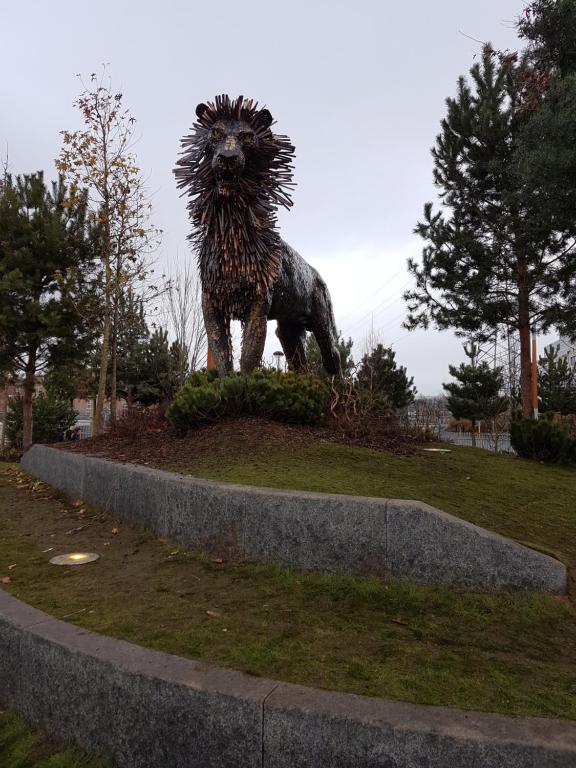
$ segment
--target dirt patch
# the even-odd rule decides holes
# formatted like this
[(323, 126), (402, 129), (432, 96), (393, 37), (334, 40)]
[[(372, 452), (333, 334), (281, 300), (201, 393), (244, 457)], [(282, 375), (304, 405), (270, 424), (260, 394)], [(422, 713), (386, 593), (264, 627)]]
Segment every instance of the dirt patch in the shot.
[(58, 443), (55, 447), (74, 452), (79, 452), (123, 462), (190, 467), (191, 464), (217, 463), (219, 458), (227, 459), (231, 456), (259, 457), (277, 449), (298, 451), (320, 441), (362, 446), (404, 455), (412, 454), (423, 439), (416, 434), (407, 432), (389, 422), (374, 420), (364, 434), (344, 431), (337, 427), (324, 426), (316, 427), (289, 425), (263, 419), (245, 417), (225, 420), (193, 431), (184, 436), (177, 435), (166, 422), (156, 417), (147, 420), (141, 416), (120, 421), (114, 432), (77, 442)]

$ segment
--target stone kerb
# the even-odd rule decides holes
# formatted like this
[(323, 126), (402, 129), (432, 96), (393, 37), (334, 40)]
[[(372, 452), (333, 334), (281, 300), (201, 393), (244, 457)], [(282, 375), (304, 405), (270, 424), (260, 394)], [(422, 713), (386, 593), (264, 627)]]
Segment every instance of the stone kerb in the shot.
[(143, 527), (185, 546), (204, 550), (218, 556), (335, 573), (390, 577), (428, 584), (444, 584), (482, 590), (512, 589), (564, 593), (566, 589), (566, 566), (553, 558), (447, 514), (421, 502), (256, 488), (209, 481), (129, 464), (122, 464), (35, 444), (21, 459), (24, 470), (71, 496), (82, 498), (89, 504), (105, 508), (128, 524)]
[(0, 590), (0, 705), (17, 711), (53, 736), (93, 752), (109, 755), (120, 768), (359, 768), (572, 768), (576, 763), (576, 724), (565, 721), (509, 717), (406, 704), (324, 691), (254, 677), (131, 645), (66, 624), (30, 607)]

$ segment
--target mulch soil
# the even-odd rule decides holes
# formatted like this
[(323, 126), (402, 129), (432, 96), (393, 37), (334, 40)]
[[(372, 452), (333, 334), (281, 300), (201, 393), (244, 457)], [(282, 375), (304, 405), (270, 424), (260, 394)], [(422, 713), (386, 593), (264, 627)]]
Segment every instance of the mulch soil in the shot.
[(419, 433), (406, 431), (387, 421), (374, 421), (362, 430), (349, 430), (336, 426), (295, 426), (258, 418), (245, 417), (229, 419), (191, 431), (185, 436), (178, 436), (165, 421), (152, 417), (147, 424), (145, 418), (129, 418), (119, 421), (115, 430), (97, 437), (75, 442), (58, 443), (55, 447), (75, 452), (79, 452), (123, 462), (190, 467), (190, 465), (207, 463), (214, 464), (235, 456), (257, 456), (273, 451), (299, 450), (319, 441), (327, 441), (367, 447), (403, 455), (412, 454), (423, 438)]

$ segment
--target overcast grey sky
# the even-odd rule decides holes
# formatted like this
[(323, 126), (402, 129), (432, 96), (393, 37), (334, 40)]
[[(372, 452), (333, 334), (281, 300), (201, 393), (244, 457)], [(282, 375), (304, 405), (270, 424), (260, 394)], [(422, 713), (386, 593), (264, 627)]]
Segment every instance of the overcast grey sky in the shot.
[[(279, 216), (283, 237), (322, 273), (331, 291), (338, 328), (354, 338), (357, 356), (371, 322), (387, 343), (394, 343), (398, 361), (408, 367), (421, 394), (437, 394), (448, 377), (448, 364), (462, 360), (461, 343), (449, 332), (407, 332), (400, 327), (406, 310), (400, 295), (410, 283), (406, 268), (407, 256), (420, 254), (421, 242), (411, 233), (426, 200), (435, 199), (430, 151), (445, 111), (444, 99), (455, 92), (456, 77), (468, 71), (480, 46), (468, 37), (491, 41), (497, 48), (517, 48), (514, 20), (523, 9), (523, 0), (460, 0), (387, 2), (374, 0), (309, 0), (240, 2), (181, 0), (81, 3), (66, 0), (15, 2), (2, 0), (0, 62), (0, 148), (8, 148), (11, 171), (18, 173), (44, 169), (49, 177), (55, 175), (53, 162), (60, 149), (60, 130), (80, 128), (80, 117), (71, 105), (81, 89), (76, 73), (88, 76), (106, 62), (115, 90), (120, 91), (138, 122), (137, 158), (148, 177), (154, 208), (154, 221), (165, 233), (159, 257), (160, 267), (175, 257), (192, 258), (185, 240), (189, 229), (184, 200), (178, 197), (172, 174), (180, 139), (193, 122), (195, 105), (223, 92), (252, 97), (267, 105), (277, 121), (275, 131), (289, 135), (296, 147), (294, 209)], [(279, 347), (270, 324), (266, 355)]]

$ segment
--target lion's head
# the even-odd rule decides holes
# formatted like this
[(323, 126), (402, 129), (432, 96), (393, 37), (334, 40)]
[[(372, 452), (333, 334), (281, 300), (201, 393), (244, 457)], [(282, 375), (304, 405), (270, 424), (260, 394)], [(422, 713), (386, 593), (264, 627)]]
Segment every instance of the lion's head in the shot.
[(214, 203), (214, 196), (241, 199), (249, 205), (256, 198), (266, 198), (269, 204), (291, 207), (290, 193), (294, 148), (287, 137), (274, 134), (270, 129), (274, 120), (267, 109), (258, 109), (258, 104), (241, 96), (232, 101), (227, 94), (215, 97), (214, 102), (200, 103), (196, 109), (197, 122), (193, 126), (193, 133), (182, 139), (183, 155), (175, 171), (179, 187), (188, 187), (190, 195), (198, 198), (198, 204)]

